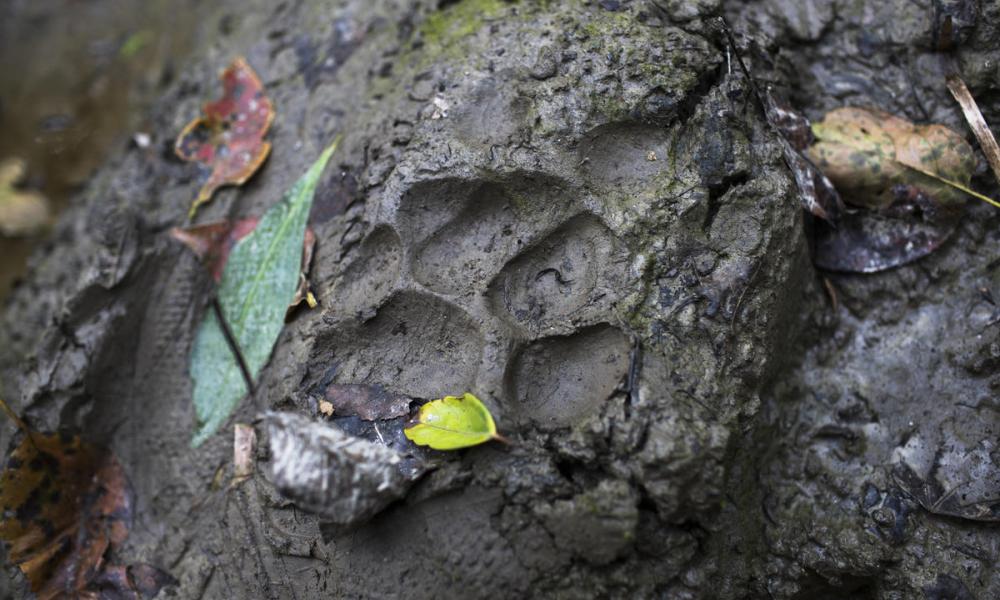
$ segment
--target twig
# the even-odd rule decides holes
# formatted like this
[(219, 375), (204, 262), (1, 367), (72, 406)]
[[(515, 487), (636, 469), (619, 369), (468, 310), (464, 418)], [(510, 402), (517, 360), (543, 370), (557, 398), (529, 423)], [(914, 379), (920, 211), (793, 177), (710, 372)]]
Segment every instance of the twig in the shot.
[(946, 80), (948, 88), (960, 105), (967, 121), (977, 139), (999, 184), (1000, 182), (1000, 147), (988, 126), (978, 106), (963, 80), (958, 75), (952, 74)]
[(30, 435), (31, 431), (26, 424), (9, 406), (1, 397), (0, 400), (0, 408), (15, 424), (21, 430)]
[(251, 374), (237, 341), (229, 326), (217, 297), (213, 295), (211, 304), (227, 343), (235, 357), (248, 390), (248, 394), (253, 394), (255, 387)]
[(29, 443), (34, 447), (37, 452), (41, 453), (42, 451), (36, 443), (35, 440), (35, 432), (32, 431), (21, 417), (9, 407), (9, 405), (0, 397), (0, 408), (16, 425), (25, 435)]

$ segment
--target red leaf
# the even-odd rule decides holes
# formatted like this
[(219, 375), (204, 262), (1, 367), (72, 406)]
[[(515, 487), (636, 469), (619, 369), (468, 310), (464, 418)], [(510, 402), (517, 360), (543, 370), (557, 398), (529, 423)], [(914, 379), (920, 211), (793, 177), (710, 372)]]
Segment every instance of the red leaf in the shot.
[[(259, 217), (251, 217), (233, 221), (220, 221), (191, 227), (187, 229), (175, 227), (170, 230), (171, 237), (183, 243), (195, 253), (208, 269), (216, 283), (221, 282), (223, 272), (230, 253), (235, 245), (254, 230), (259, 222)], [(292, 301), (289, 306), (290, 310), (305, 301), (312, 308), (317, 303), (311, 292), (308, 276), (316, 240), (315, 234), (310, 227), (305, 232), (301, 265), (300, 284)]]
[(189, 123), (176, 139), (175, 152), (182, 160), (199, 162), (213, 169), (211, 175), (201, 188), (191, 207), (189, 216), (193, 217), (199, 206), (209, 201), (217, 188), (226, 185), (241, 185), (253, 175), (268, 156), (271, 144), (263, 140), (274, 118), (273, 104), (265, 95), (260, 80), (243, 58), (236, 58), (221, 75), (224, 89), (224, 96), (217, 101), (204, 104), (203, 115)]
[(190, 248), (206, 266), (217, 284), (221, 280), (223, 271), (231, 251), (237, 242), (254, 230), (260, 220), (256, 216), (235, 221), (220, 221), (184, 229), (176, 227), (170, 230), (170, 235)]

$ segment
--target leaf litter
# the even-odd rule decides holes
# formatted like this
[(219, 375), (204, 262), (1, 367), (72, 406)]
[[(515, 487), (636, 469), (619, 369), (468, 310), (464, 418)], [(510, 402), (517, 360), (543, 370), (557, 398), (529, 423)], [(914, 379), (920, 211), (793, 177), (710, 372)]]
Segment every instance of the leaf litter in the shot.
[(942, 245), (957, 227), (967, 195), (984, 198), (969, 188), (976, 161), (972, 149), (959, 134), (941, 125), (919, 125), (881, 111), (854, 107), (833, 109), (811, 127), (816, 140), (809, 148), (809, 157), (834, 184), (848, 208), (834, 223), (818, 223), (815, 232), (814, 262), (821, 268), (834, 271), (872, 273), (907, 264), (932, 252)]
[[(197, 421), (197, 430), (191, 444), (196, 447), (217, 431), (232, 413), (248, 390), (241, 363), (245, 364), (249, 378), (254, 381), (268, 360), (283, 326), (285, 315), (298, 290), (309, 212), (319, 179), (339, 141), (334, 141), (276, 205), (264, 214), (255, 228), (233, 245), (225, 262), (216, 296), (219, 310), (207, 312), (199, 328), (191, 355), (190, 372), (193, 382), (193, 400)], [(230, 345), (225, 329), (229, 330), (235, 343)], [(220, 323), (218, 311), (226, 323)]]
[(46, 227), (50, 218), (50, 207), (47, 199), (35, 191), (19, 189), (15, 187), (24, 177), (25, 165), (23, 160), (12, 158), (0, 162), (0, 235), (11, 236), (26, 236), (38, 233)]
[(189, 218), (193, 218), (200, 206), (210, 201), (216, 190), (224, 185), (242, 185), (256, 172), (269, 155), (271, 144), (263, 139), (275, 116), (273, 105), (264, 93), (263, 86), (255, 72), (242, 57), (237, 57), (220, 75), (224, 91), (223, 97), (216, 101), (206, 103), (203, 108), (203, 115), (190, 122), (180, 133), (175, 144), (175, 154), (184, 161), (199, 162), (211, 169), (208, 179), (204, 182), (190, 208)]
[[(968, 187), (975, 164), (971, 149), (960, 135), (940, 125), (919, 126), (881, 111), (858, 108), (840, 108), (829, 112), (821, 123), (813, 125), (769, 88), (763, 94), (742, 58), (733, 34), (723, 17), (718, 18), (738, 65), (748, 82), (781, 146), (786, 163), (795, 179), (804, 209), (817, 217), (813, 239), (813, 261), (822, 269), (850, 272), (875, 272), (907, 264), (935, 250), (952, 234), (962, 214), (959, 199), (963, 193), (997, 206), (996, 202)], [(957, 81), (949, 80), (949, 87), (962, 106), (978, 138), (986, 123), (974, 125), (974, 113), (979, 113), (970, 94), (961, 92)], [(985, 152), (990, 155), (989, 143), (981, 140)], [(1000, 166), (1000, 150), (996, 162)]]
[(7, 560), (20, 567), (38, 600), (62, 598), (96, 598), (99, 592), (104, 597), (129, 598), (153, 597), (163, 586), (177, 584), (169, 574), (147, 565), (124, 566), (108, 565), (105, 560), (106, 551), (119, 547), (127, 538), (132, 517), (133, 504), (124, 471), (115, 457), (105, 449), (64, 432), (44, 433), (34, 431), (0, 399), (0, 407), (22, 432), (21, 440), (8, 455), (0, 480), (0, 506), (3, 512), (0, 522), (0, 538), (8, 544)]
[(344, 384), (330, 384), (324, 391), (324, 400), (329, 406), (329, 415), (346, 416), (356, 416), (367, 421), (383, 420), (408, 415), (411, 401), (410, 397), (388, 391), (382, 385)]

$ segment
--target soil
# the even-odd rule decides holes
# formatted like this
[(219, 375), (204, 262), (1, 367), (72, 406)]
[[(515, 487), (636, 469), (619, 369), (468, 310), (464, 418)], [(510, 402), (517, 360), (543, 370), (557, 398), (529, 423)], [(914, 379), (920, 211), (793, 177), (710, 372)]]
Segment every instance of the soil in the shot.
[[(997, 418), (1000, 376), (1000, 212), (975, 200), (945, 247), (911, 265), (874, 275), (829, 274), (813, 268), (798, 191), (739, 59), (762, 85), (779, 86), (812, 118), (842, 103), (869, 105), (968, 131), (943, 82), (949, 68), (962, 73), (991, 123), (1000, 123), (1000, 6), (989, 2), (887, 0), (876, 5), (828, 0), (554, 2), (361, 0), (274, 2), (223, 3), (150, 114), (153, 144), (119, 150), (89, 181), (6, 304), (0, 345), (1, 393), (38, 428), (74, 427), (114, 450), (131, 478), (138, 517), (118, 562), (156, 564), (180, 581), (158, 597), (201, 598), (992, 598), (1000, 596)], [(172, 157), (173, 137), (218, 90), (217, 71), (241, 53), (258, 72), (277, 108), (269, 162), (246, 186), (220, 192), (198, 221), (259, 214), (279, 198), (338, 132), (345, 137), (318, 193), (311, 222), (319, 240), (311, 280), (322, 306), (296, 314), (233, 423), (249, 423), (268, 410), (294, 412), (405, 453), (409, 482), (363, 506), (331, 502), (306, 512), (274, 487), (274, 454), (309, 446), (300, 417), (286, 417), (276, 446), (263, 425), (254, 477), (231, 489), (231, 425), (195, 450), (188, 358), (212, 286), (206, 272), (166, 231), (182, 223), (199, 183), (197, 169)], [(416, 401), (472, 391), (490, 408), (510, 446), (494, 443), (451, 454), (414, 449), (402, 436), (403, 417), (367, 422), (355, 416), (322, 417), (318, 404), (330, 384), (373, 384)], [(11, 569), (3, 594), (23, 594), (23, 580)], [(975, 187), (993, 194), (999, 190), (983, 168)], [(735, 34), (730, 47), (720, 14)]]

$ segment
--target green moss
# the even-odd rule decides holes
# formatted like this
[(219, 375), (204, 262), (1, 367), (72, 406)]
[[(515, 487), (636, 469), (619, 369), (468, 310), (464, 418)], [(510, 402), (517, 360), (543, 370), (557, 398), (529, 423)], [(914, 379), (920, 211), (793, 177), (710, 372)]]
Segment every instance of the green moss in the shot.
[(454, 45), (454, 43), (477, 32), (482, 26), (486, 19), (499, 15), (508, 5), (500, 0), (462, 0), (456, 4), (428, 16), (419, 29), (425, 46), (432, 52), (436, 49), (445, 49)]

